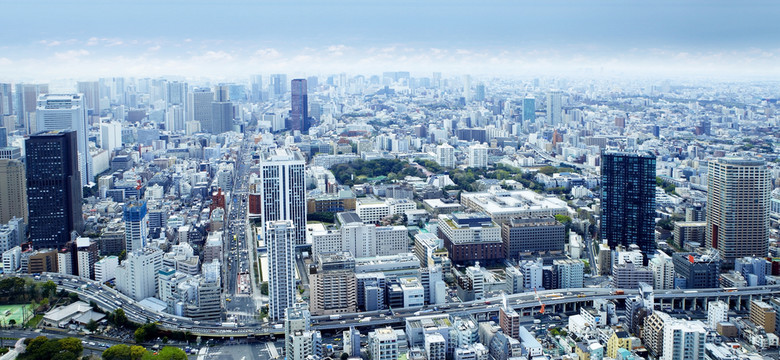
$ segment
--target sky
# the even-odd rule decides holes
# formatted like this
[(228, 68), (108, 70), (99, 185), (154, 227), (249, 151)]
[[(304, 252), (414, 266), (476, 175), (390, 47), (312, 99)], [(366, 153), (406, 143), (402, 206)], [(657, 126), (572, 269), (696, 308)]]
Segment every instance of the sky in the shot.
[(318, 75), (341, 72), (367, 74), (398, 70), (423, 75), (438, 71), (449, 74), (526, 77), (544, 75), (661, 77), (688, 76), (777, 80), (780, 75), (780, 25), (780, 5), (775, 1), (636, 1), (628, 0), (612, 1), (558, 0), (536, 1), (381, 0), (289, 1), (120, 0), (108, 1), (0, 0), (3, 29), (0, 33), (0, 81), (43, 81), (66, 78), (93, 79), (105, 76), (172, 76), (226, 78), (282, 72), (294, 75)]

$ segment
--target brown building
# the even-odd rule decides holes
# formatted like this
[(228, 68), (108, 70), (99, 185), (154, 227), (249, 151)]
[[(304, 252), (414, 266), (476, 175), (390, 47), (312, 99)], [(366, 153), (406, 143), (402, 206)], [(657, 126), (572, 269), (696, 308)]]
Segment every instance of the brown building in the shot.
[(262, 212), (262, 201), (260, 193), (250, 193), (248, 196), (248, 209), (249, 217), (259, 217)]
[(356, 198), (353, 192), (345, 189), (334, 194), (324, 194), (311, 198), (307, 198), (307, 214), (311, 214), (317, 212), (332, 212), (336, 213), (339, 212), (352, 211), (356, 210)]
[(312, 264), (309, 271), (310, 295), (310, 311), (312, 315), (326, 315), (342, 313), (351, 313), (357, 311), (357, 282), (355, 272), (355, 261), (349, 252), (340, 252), (338, 253), (327, 253), (318, 256), (316, 265)]
[(663, 331), (665, 323), (671, 320), (671, 317), (665, 313), (656, 311), (646, 318), (642, 330), (641, 338), (645, 346), (651, 354), (655, 356), (655, 358), (661, 358), (663, 354)]
[(752, 300), (750, 307), (750, 315), (749, 320), (758, 326), (762, 326), (767, 333), (774, 333), (775, 331), (776, 313), (771, 305), (759, 300)]
[(56, 249), (48, 249), (46, 250), (37, 250), (29, 256), (28, 269), (28, 273), (35, 274), (33, 273), (52, 272), (57, 272), (58, 268), (57, 259), (58, 253)]
[(26, 224), (28, 219), (27, 196), (25, 165), (18, 160), (0, 159), (0, 223), (5, 224), (14, 217), (23, 218)]
[(520, 321), (520, 316), (515, 310), (511, 308), (501, 307), (499, 311), (499, 325), (505, 334), (515, 339), (519, 339), (519, 330), (521, 326)]

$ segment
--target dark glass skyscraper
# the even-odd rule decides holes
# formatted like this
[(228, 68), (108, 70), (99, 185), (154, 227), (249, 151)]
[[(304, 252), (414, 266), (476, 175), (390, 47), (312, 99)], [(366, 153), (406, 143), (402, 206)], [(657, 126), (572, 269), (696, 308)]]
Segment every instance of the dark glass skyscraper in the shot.
[(607, 239), (609, 246), (637, 244), (645, 256), (644, 262), (647, 266), (648, 257), (655, 253), (655, 214), (656, 160), (654, 155), (648, 152), (628, 152), (604, 151), (601, 157), (601, 220), (600, 235), (602, 240)]
[(83, 232), (83, 223), (81, 207), (82, 200), (81, 183), (78, 160), (77, 135), (75, 131), (48, 131), (31, 135), (25, 142), (26, 149), (27, 183), (29, 234), (35, 248), (61, 247), (68, 242), (72, 231)]
[(291, 117), (290, 115), (288, 130), (298, 130), (303, 133), (307, 133), (309, 129), (308, 108), (307, 83), (307, 79), (293, 79), (291, 83)]

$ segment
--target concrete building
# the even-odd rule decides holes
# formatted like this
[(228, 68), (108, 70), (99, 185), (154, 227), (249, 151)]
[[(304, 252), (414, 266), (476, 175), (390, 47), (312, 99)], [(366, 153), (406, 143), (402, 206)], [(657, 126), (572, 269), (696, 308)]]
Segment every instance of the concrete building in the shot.
[(679, 221), (674, 223), (674, 231), (673, 229), (674, 241), (678, 247), (683, 248), (686, 244), (697, 243), (703, 246), (704, 244), (706, 228), (706, 222), (681, 222)]
[(515, 339), (519, 339), (520, 335), (521, 322), (521, 317), (515, 310), (510, 307), (504, 307), (502, 306), (499, 310), (499, 325), (505, 334)]
[(357, 308), (357, 283), (355, 271), (355, 259), (347, 252), (323, 254), (319, 255), (316, 264), (312, 264), (309, 270), (310, 298), (310, 312), (315, 315), (325, 315), (356, 312)]
[(293, 334), (309, 331), (311, 323), (310, 314), (307, 308), (302, 304), (296, 304), (293, 306), (285, 309), (284, 323), (285, 335), (285, 353), (289, 356), (295, 352), (294, 348), (293, 339)]
[(78, 275), (82, 278), (96, 280), (95, 265), (98, 260), (98, 243), (90, 238), (84, 237), (80, 237), (76, 239), (76, 255), (78, 269), (77, 270)]
[(107, 256), (97, 261), (94, 265), (95, 273), (95, 280), (104, 283), (108, 281), (112, 280), (116, 278), (116, 269), (119, 265), (118, 256)]
[(163, 253), (160, 249), (148, 247), (127, 253), (127, 258), (115, 269), (116, 279), (116, 286), (117, 290), (137, 301), (150, 297), (154, 297), (156, 293), (158, 282), (158, 274), (162, 267), (162, 261)]
[(479, 192), (471, 193), (465, 192), (461, 194), (461, 204), (472, 211), (485, 213), (493, 219), (496, 223), (501, 223), (517, 217), (539, 217), (544, 216), (567, 215), (567, 204), (558, 198), (545, 196), (530, 190), (506, 190), (494, 185), (485, 192)]
[(494, 223), (486, 213), (456, 213), (454, 214), (439, 215), (438, 224), (438, 236), (444, 241), (444, 247), (449, 253), (450, 258), (454, 263), (492, 262), (503, 258), (504, 254), (500, 227)]
[(21, 266), (21, 256), (22, 252), (20, 246), (16, 246), (7, 250), (2, 253), (3, 268), (3, 272), (7, 274), (12, 273), (19, 269)]
[(435, 333), (425, 334), (424, 339), (424, 348), (427, 360), (445, 360), (447, 353), (447, 342), (441, 334)]
[(148, 222), (147, 205), (145, 200), (139, 200), (137, 201), (131, 201), (125, 204), (123, 208), (123, 217), (125, 224), (125, 248), (128, 253), (146, 247), (149, 233)]
[(488, 168), (488, 147), (481, 143), (473, 145), (468, 148), (468, 166), (475, 168)]
[(399, 348), (398, 339), (395, 332), (392, 328), (389, 327), (385, 328), (380, 328), (368, 333), (368, 350), (372, 360), (397, 360), (399, 353)]
[(653, 285), (654, 289), (674, 289), (674, 265), (671, 257), (666, 254), (666, 253), (659, 251), (655, 257), (648, 262), (648, 267), (653, 273)]
[(306, 245), (306, 207), (305, 160), (299, 152), (286, 149), (278, 148), (262, 154), (261, 159), (261, 172), (260, 170), (262, 212), (261, 216), (263, 227), (267, 222), (281, 220), (291, 220), (293, 224), (295, 245)]
[(679, 278), (683, 279), (684, 283), (674, 286), (688, 289), (712, 288), (719, 287), (719, 278), (721, 262), (717, 259), (709, 255), (701, 255), (690, 253), (675, 253), (673, 256), (673, 261), (675, 272)]
[(642, 340), (645, 346), (651, 354), (657, 358), (661, 358), (663, 354), (663, 348), (664, 324), (672, 322), (672, 317), (663, 312), (655, 311), (646, 318), (642, 331)]
[(752, 300), (750, 306), (750, 314), (749, 318), (751, 322), (764, 329), (768, 333), (774, 333), (776, 325), (776, 313), (773, 307), (765, 302), (758, 300)]
[(398, 279), (400, 287), (403, 292), (403, 308), (423, 307), (425, 303), (424, 301), (425, 295), (424, 297), (425, 290), (417, 277), (405, 277)]
[(439, 165), (446, 168), (455, 168), (455, 162), (454, 149), (450, 144), (444, 143), (436, 147), (436, 160)]
[(632, 262), (628, 262), (623, 264), (617, 264), (613, 267), (611, 285), (614, 289), (634, 289), (638, 288), (640, 282), (648, 284), (652, 284), (654, 280), (654, 275), (653, 271), (646, 267), (637, 265)]
[(706, 357), (704, 350), (706, 334), (706, 330), (703, 323), (699, 321), (674, 320), (664, 324), (663, 353), (661, 360), (668, 360), (687, 359), (698, 360), (704, 360)]
[(92, 159), (89, 153), (88, 128), (87, 111), (83, 94), (43, 94), (38, 97), (35, 118), (36, 132), (61, 131), (76, 131), (78, 153), (77, 161), (81, 178), (81, 186), (85, 186), (95, 178), (92, 168)]
[(717, 249), (720, 253), (722, 259), (730, 266), (735, 259), (748, 256), (761, 257), (767, 256), (769, 231), (769, 223), (770, 175), (763, 161), (732, 158), (717, 158), (709, 162), (707, 174), (708, 174), (707, 224), (705, 246)]
[(268, 265), (269, 273), (268, 277), (269, 299), (269, 317), (274, 320), (279, 320), (283, 318), (285, 309), (294, 305), (296, 297), (295, 264), (295, 257), (294, 248), (297, 231), (292, 220), (266, 221), (264, 228), (264, 236), (268, 253)]
[(15, 217), (23, 218), (25, 223), (27, 223), (28, 212), (27, 203), (26, 171), (23, 163), (17, 160), (4, 159), (0, 159), (0, 223), (6, 223)]
[(503, 243), (504, 253), (504, 257), (508, 259), (517, 259), (521, 253), (563, 253), (565, 245), (565, 226), (561, 223), (557, 221), (551, 216), (545, 216), (543, 217), (523, 217), (511, 219), (501, 224), (501, 236)]
[(557, 278), (557, 284), (556, 288), (560, 289), (575, 288), (579, 288), (583, 287), (584, 280), (583, 276), (584, 272), (584, 265), (580, 260), (566, 259), (561, 260), (554, 260), (553, 265), (553, 272)]
[(711, 301), (707, 303), (707, 324), (709, 329), (716, 330), (719, 323), (728, 321), (728, 315), (729, 307), (727, 303), (719, 300), (720, 301)]

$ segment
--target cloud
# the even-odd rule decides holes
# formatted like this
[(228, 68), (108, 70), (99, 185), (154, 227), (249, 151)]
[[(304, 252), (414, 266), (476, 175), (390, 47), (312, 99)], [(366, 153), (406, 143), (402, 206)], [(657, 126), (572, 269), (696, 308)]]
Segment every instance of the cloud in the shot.
[(61, 61), (70, 61), (77, 60), (81, 57), (86, 56), (90, 54), (90, 52), (84, 49), (80, 49), (78, 50), (71, 50), (60, 52), (55, 53), (55, 58)]

